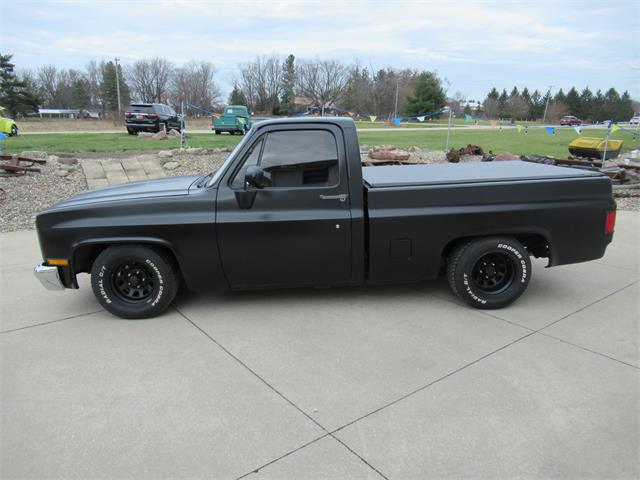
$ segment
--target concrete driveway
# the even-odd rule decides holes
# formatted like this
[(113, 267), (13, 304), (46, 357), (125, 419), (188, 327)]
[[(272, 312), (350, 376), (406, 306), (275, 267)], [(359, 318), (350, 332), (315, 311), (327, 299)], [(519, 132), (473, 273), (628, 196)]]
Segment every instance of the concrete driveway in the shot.
[(42, 289), (30, 271), (40, 257), (34, 232), (0, 234), (1, 395), (2, 407), (0, 474), (1, 478), (380, 478), (527, 477), (550, 478), (639, 478), (639, 421), (640, 213), (619, 212), (616, 238), (603, 259), (591, 263), (546, 269), (537, 261), (529, 290), (513, 307), (484, 313), (459, 304), (442, 281), (400, 287), (182, 295), (167, 314), (154, 320), (124, 321), (102, 312), (83, 277), (80, 291), (49, 292)]

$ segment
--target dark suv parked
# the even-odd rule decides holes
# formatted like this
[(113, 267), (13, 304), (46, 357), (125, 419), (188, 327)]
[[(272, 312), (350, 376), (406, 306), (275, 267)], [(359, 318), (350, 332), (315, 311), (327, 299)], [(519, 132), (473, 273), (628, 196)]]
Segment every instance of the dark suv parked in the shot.
[(152, 132), (159, 132), (164, 126), (167, 132), (172, 129), (180, 131), (180, 116), (170, 107), (166, 105), (157, 103), (149, 104), (138, 103), (140, 104), (131, 104), (127, 109), (125, 115), (125, 123), (127, 130), (130, 135), (134, 135), (141, 131)]

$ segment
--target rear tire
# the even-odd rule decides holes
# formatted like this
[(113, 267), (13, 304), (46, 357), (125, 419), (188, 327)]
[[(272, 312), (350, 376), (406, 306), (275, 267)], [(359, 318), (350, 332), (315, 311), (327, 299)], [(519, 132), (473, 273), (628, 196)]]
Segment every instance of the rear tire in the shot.
[(447, 265), (447, 278), (454, 293), (471, 306), (481, 309), (496, 309), (505, 307), (517, 299), (527, 288), (531, 275), (531, 265), (529, 254), (522, 244), (512, 237), (491, 237), (472, 240), (460, 245), (452, 251), (448, 258)]
[(221, 131), (215, 130), (215, 134), (217, 135), (221, 135)]
[(109, 312), (121, 318), (130, 319), (150, 318), (158, 315), (168, 308), (178, 291), (179, 279), (174, 262), (160, 250), (141, 245), (119, 245), (106, 248), (94, 261), (91, 271), (91, 283), (94, 294), (101, 305)]
[(132, 129), (127, 129), (128, 134), (131, 135), (137, 135), (137, 131)]

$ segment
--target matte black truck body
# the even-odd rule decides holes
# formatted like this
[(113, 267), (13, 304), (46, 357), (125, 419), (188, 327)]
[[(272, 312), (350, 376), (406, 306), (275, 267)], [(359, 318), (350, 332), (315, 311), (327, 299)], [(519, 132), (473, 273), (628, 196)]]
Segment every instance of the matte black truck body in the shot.
[[(471, 239), (507, 237), (523, 245), (528, 254), (549, 257), (549, 266), (600, 259), (612, 237), (612, 229), (604, 230), (615, 208), (609, 178), (590, 171), (518, 162), (404, 166), (362, 167), (355, 124), (344, 118), (274, 120), (256, 124), (216, 173), (203, 177), (179, 177), (129, 184), (86, 192), (47, 209), (36, 218), (45, 269), (56, 262), (55, 273), (65, 288), (77, 288), (76, 274), (91, 271), (98, 256), (111, 245), (151, 245), (166, 256), (190, 290), (270, 288), (277, 287), (348, 285), (406, 282), (435, 278), (443, 271), (450, 255)], [(270, 178), (265, 186), (249, 182), (256, 172)]]

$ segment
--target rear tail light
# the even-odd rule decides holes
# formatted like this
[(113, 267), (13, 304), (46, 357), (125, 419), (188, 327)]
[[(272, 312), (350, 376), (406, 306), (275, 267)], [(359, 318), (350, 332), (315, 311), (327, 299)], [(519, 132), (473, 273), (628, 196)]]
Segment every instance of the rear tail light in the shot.
[(610, 234), (614, 233), (616, 217), (616, 211), (609, 211), (606, 213), (605, 222), (604, 233), (606, 234)]

